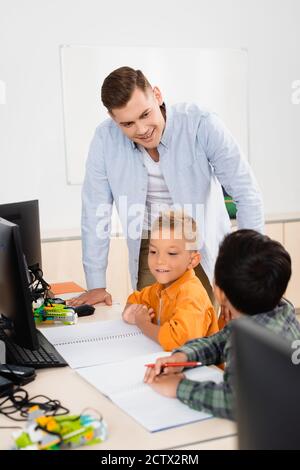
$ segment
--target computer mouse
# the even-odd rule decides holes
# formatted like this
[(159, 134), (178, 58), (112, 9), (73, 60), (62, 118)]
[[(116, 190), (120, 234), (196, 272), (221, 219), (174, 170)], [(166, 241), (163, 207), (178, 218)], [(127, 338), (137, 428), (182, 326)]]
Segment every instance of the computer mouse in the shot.
[(91, 315), (94, 313), (95, 309), (92, 305), (86, 304), (81, 305), (76, 307), (72, 307), (75, 311), (77, 313), (78, 317), (81, 317)]

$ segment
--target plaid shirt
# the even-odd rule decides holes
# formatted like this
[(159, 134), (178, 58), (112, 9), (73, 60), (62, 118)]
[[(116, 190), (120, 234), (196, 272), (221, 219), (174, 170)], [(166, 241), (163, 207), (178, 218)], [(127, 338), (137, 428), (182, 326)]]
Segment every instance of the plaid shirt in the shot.
[[(203, 365), (209, 365), (225, 363), (224, 377), (223, 382), (216, 384), (210, 381), (200, 382), (184, 379), (179, 384), (177, 390), (177, 396), (180, 401), (197, 410), (206, 412), (222, 418), (234, 419), (234, 409), (233, 368), (232, 364), (233, 360), (232, 352), (231, 335), (231, 321), (224, 329), (212, 336), (205, 338), (201, 338), (187, 342), (184, 346), (172, 352), (184, 352), (188, 357), (188, 361), (201, 361)], [(300, 338), (300, 324), (296, 318), (294, 309), (292, 305), (283, 299), (273, 311), (255, 315), (250, 318), (257, 323), (288, 339), (292, 340)]]

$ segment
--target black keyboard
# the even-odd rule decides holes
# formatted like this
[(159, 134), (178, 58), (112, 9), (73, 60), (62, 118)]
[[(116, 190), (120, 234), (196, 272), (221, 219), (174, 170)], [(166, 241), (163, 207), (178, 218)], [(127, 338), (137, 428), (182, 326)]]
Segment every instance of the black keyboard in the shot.
[(40, 347), (36, 350), (30, 350), (22, 347), (13, 342), (5, 333), (4, 331), (0, 329), (0, 339), (4, 341), (6, 346), (6, 360), (7, 364), (23, 365), (33, 367), (37, 369), (40, 368), (61, 367), (69, 365), (67, 363), (54, 347), (39, 330), (36, 331)]

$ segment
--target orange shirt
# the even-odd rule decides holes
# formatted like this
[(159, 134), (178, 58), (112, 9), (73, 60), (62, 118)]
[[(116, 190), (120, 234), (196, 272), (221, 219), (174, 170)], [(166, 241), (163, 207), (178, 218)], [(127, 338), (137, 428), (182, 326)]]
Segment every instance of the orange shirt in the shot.
[(169, 351), (182, 345), (189, 340), (199, 337), (212, 335), (218, 331), (218, 323), (216, 314), (207, 293), (202, 284), (195, 274), (194, 270), (188, 270), (168, 287), (163, 290), (163, 285), (156, 283), (141, 290), (133, 292), (128, 298), (127, 303), (134, 304), (142, 304), (153, 308), (155, 313), (153, 323), (160, 325), (158, 340), (164, 350)]

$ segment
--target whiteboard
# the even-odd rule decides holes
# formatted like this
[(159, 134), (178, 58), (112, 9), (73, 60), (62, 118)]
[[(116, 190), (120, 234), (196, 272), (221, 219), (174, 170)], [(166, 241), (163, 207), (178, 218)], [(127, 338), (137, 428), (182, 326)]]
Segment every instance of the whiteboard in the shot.
[(193, 102), (219, 114), (238, 142), (244, 155), (248, 156), (248, 105), (247, 68), (248, 60), (247, 51), (243, 49), (162, 48), (85, 46), (76, 46), (69, 45), (60, 47), (61, 57), (65, 142), (65, 152), (68, 184), (82, 185), (89, 145), (97, 125), (109, 116), (101, 101), (101, 86), (105, 77), (116, 68), (126, 65), (136, 69), (141, 69), (152, 85), (160, 87), (166, 106), (180, 102)]

